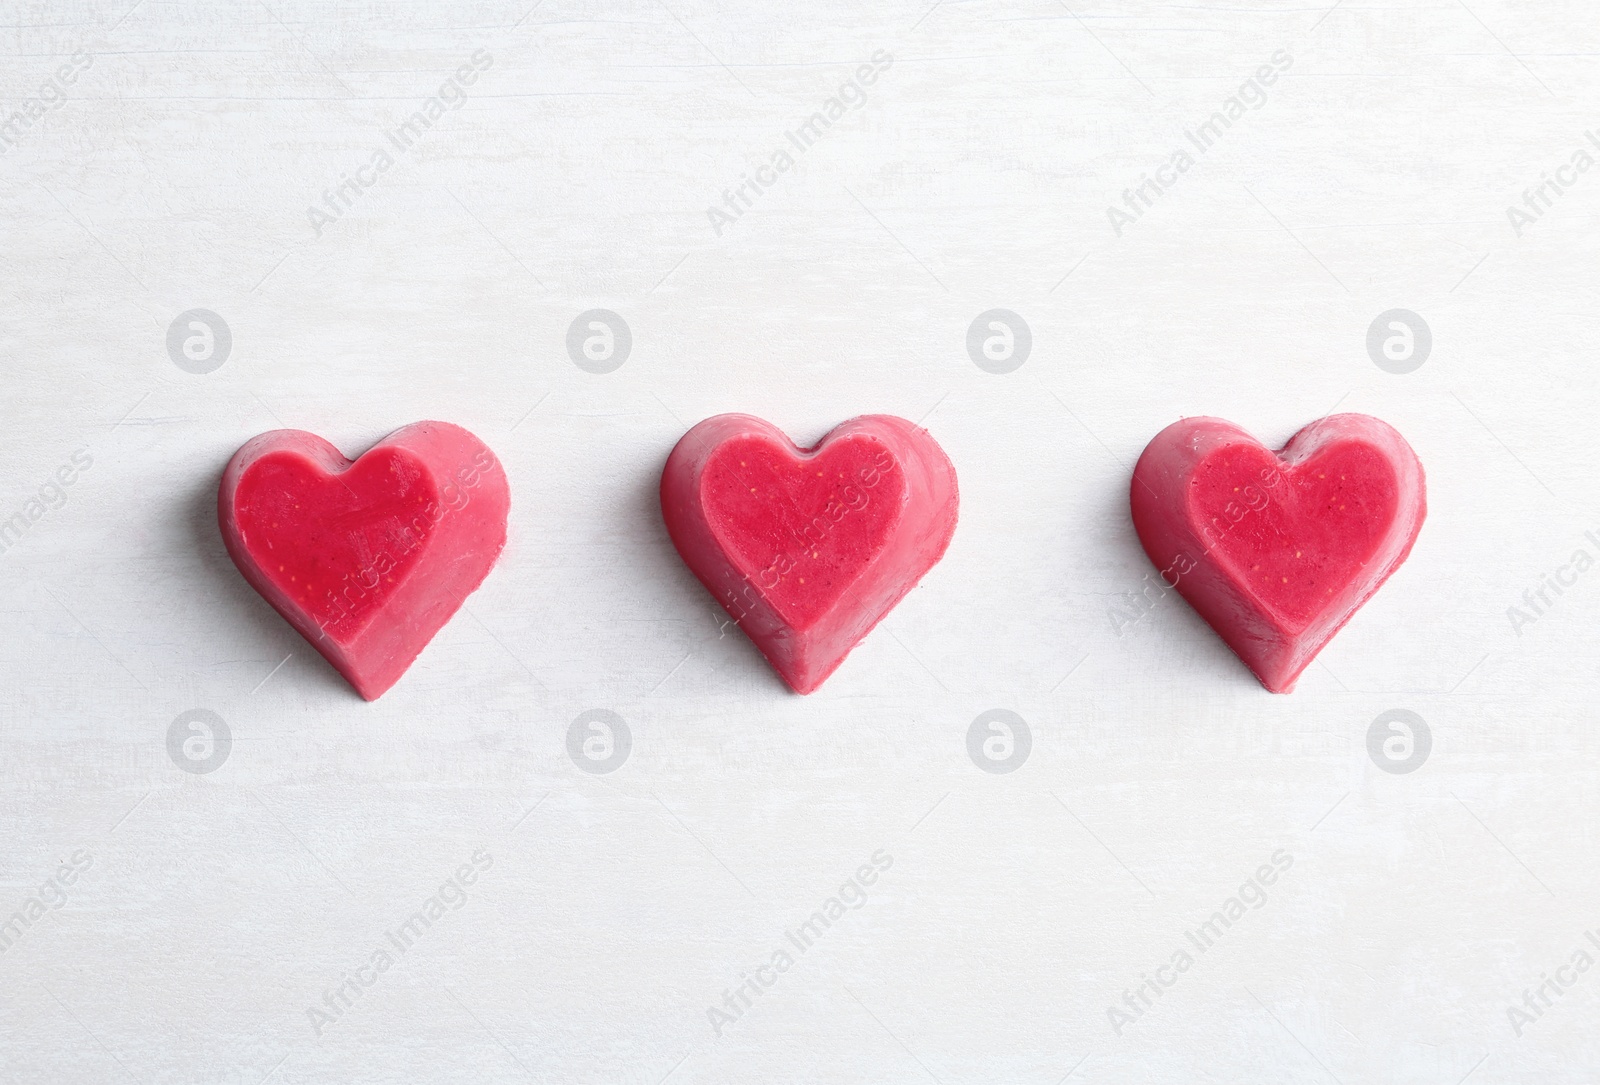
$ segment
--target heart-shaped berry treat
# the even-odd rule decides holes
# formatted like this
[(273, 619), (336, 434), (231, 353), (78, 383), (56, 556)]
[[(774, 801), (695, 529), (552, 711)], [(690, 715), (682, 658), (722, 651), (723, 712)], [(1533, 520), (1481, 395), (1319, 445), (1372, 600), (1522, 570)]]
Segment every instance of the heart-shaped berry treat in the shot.
[(226, 548), (245, 579), (369, 701), (388, 690), (487, 575), (505, 544), (510, 495), (504, 471), (494, 454), (469, 431), (447, 423), (426, 421), (400, 428), (352, 462), (321, 437), (303, 431), (281, 430), (258, 435), (239, 449), (225, 468), (219, 492), (219, 521)]
[(771, 424), (747, 414), (724, 414), (698, 423), (675, 446), (662, 475), (661, 498), (666, 527), (682, 559), (797, 693), (811, 693), (943, 555), (956, 527), (958, 499), (954, 467), (928, 432), (896, 416), (862, 416), (839, 425), (811, 450), (801, 450)]
[(1304, 668), (1409, 554), (1426, 514), (1424, 469), (1408, 443), (1385, 422), (1360, 414), (1328, 416), (1301, 429), (1275, 454), (1233, 423), (1211, 417), (1187, 418), (1166, 428), (1149, 443), (1134, 469), (1130, 495), (1134, 525), (1141, 542), (1167, 584), (1176, 588), (1272, 692), (1290, 692)]

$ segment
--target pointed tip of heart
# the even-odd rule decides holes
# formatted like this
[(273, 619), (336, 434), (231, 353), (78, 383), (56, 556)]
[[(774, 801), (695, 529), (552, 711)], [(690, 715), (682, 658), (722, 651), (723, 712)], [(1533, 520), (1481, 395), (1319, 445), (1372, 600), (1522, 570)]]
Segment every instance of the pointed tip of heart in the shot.
[(343, 669), (341, 675), (364, 701), (371, 702), (378, 700), (398, 682), (400, 674), (380, 679), (370, 679)]
[(1276, 677), (1270, 677), (1252, 669), (1253, 673), (1261, 684), (1271, 694), (1288, 694), (1293, 692), (1304, 669), (1304, 667), (1288, 678)]
[(802, 667), (779, 661), (773, 661), (774, 668), (789, 688), (796, 694), (808, 695), (818, 690), (844, 662), (849, 655), (849, 651), (837, 655), (825, 664), (812, 663), (808, 666)]
[(809, 682), (801, 682), (780, 670), (779, 673), (784, 682), (793, 693), (804, 696), (815, 692), (823, 684), (823, 679), (819, 679)]

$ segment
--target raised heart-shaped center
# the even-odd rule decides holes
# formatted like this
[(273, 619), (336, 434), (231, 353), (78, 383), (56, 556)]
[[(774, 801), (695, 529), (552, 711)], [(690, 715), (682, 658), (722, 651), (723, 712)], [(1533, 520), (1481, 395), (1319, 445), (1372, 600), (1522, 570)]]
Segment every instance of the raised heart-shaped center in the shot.
[(1302, 628), (1311, 624), (1372, 559), (1394, 518), (1399, 494), (1394, 469), (1370, 444), (1348, 440), (1321, 449), (1308, 460), (1287, 464), (1262, 445), (1233, 445), (1216, 450), (1196, 467), (1187, 495), (1192, 519), (1209, 526), (1212, 554), (1267, 608), (1279, 615), (1286, 625)]
[(884, 545), (900, 518), (905, 487), (905, 474), (887, 448), (868, 434), (840, 438), (809, 456), (759, 435), (729, 439), (712, 454), (703, 471), (701, 485), (707, 520), (726, 553), (791, 627), (805, 629), (831, 610)]
[(263, 456), (241, 477), (236, 495), (236, 524), (268, 580), (337, 640), (345, 640), (360, 629), (415, 569), (445, 505), (431, 476), (412, 454), (400, 448), (379, 448), (362, 457), (342, 473), (331, 473), (302, 455), (283, 451)]

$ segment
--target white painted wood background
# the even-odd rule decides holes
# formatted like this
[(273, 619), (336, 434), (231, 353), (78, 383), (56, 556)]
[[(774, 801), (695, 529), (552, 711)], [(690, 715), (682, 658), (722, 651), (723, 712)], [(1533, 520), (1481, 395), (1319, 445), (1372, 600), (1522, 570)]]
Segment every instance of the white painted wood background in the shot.
[[(1600, 17), (1580, 0), (855, 2), (450, 0), (440, 3), (33, 3), (0, 8), (5, 153), (0, 155), (0, 517), (28, 521), (0, 557), (0, 916), (37, 915), (0, 955), (0, 1082), (279, 1082), (1441, 1083), (1588, 1082), (1600, 1073), (1600, 970), (1581, 974), (1530, 1024), (1507, 1015), (1600, 929), (1596, 820), (1600, 573), (1586, 570), (1520, 629), (1507, 616), (1600, 531), (1596, 171), (1580, 173), (1519, 236), (1506, 214), (1599, 130)], [(1406, 434), (1428, 468), (1430, 516), (1411, 559), (1285, 697), (1266, 694), (1182, 603), (1170, 597), (1120, 634), (1113, 619), (1148, 570), (1125, 511), (1129, 467), (1147, 439), (1183, 413), (1224, 415), (1274, 443), (1332, 408), (1378, 414)], [(676, 560), (655, 506), (659, 465), (688, 424), (728, 409), (760, 413), (805, 442), (858, 412), (923, 418), (960, 471), (963, 517), (948, 556), (816, 696), (790, 696)], [(511, 541), (497, 570), (391, 694), (363, 704), (233, 571), (214, 527), (214, 486), (230, 452), (266, 428), (305, 427), (352, 452), (422, 417), (467, 425), (499, 452), (513, 483)], [(1106, 213), (1280, 49), (1293, 61), (1265, 96), (1120, 237)], [(718, 1036), (707, 1014), (876, 852), (893, 860), (866, 897)], [(1277, 851), (1294, 864), (1141, 1018), (1117, 1032), (1108, 1013)], [(719, 235), (706, 214), (881, 49), (892, 62), (844, 115)], [(492, 862), (410, 949), (320, 1034), (309, 1013), (478, 852)], [(605, 776), (580, 770), (566, 751), (569, 725), (593, 708), (618, 713), (633, 738), (627, 761)], [(986, 373), (967, 356), (968, 325), (994, 307), (1026, 320), (1033, 350), (1014, 373)], [(597, 307), (621, 314), (633, 349), (615, 373), (580, 370), (564, 345), (575, 316)], [(1394, 307), (1421, 315), (1434, 347), (1415, 373), (1386, 373), (1368, 356), (1368, 325)], [(1033, 746), (1016, 772), (983, 772), (967, 754), (968, 725), (991, 708), (1020, 714)], [(1418, 713), (1433, 744), (1415, 772), (1386, 772), (1368, 751), (1372, 721), (1393, 708)], [(189, 309), (215, 312), (232, 337), (220, 368), (191, 374), (168, 355), (168, 328)], [(390, 169), (367, 169), (394, 130), (476, 55), (490, 63)], [(168, 728), (196, 708), (226, 722), (213, 771), (169, 753)], [(373, 182), (318, 234), (307, 213), (356, 171)]]

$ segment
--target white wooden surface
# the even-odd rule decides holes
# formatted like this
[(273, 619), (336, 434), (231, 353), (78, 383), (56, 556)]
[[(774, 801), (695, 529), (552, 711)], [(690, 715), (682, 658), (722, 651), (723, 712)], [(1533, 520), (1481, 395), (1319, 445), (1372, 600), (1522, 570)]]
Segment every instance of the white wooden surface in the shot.
[[(1600, 171), (1584, 173), (1519, 237), (1505, 213), (1595, 129), (1600, 19), (1580, 0), (1368, 3), (729, 2), (129, 3), (5, 4), (0, 91), (9, 116), (81, 53), (88, 65), (0, 156), (0, 517), (43, 512), (0, 557), (0, 916), (43, 910), (0, 957), (0, 1082), (1061, 1082), (1585, 1082), (1600, 1074), (1600, 971), (1584, 974), (1520, 1035), (1506, 1013), (1600, 928), (1595, 833), (1600, 572), (1586, 571), (1520, 630), (1506, 616), (1599, 531), (1594, 230)], [(1334, 407), (1379, 414), (1409, 437), (1429, 470), (1431, 515), (1412, 558), (1285, 698), (1266, 694), (1176, 598), (1118, 634), (1111, 617), (1148, 570), (1125, 513), (1128, 468), (1149, 436), (1182, 414), (1222, 414), (1275, 442)], [(687, 424), (726, 409), (763, 414), (803, 441), (862, 411), (923, 418), (960, 470), (963, 519), (947, 558), (815, 697), (789, 696), (674, 557), (654, 504), (659, 464)], [(306, 427), (352, 451), (419, 417), (466, 424), (498, 450), (514, 485), (511, 542), (497, 571), (394, 691), (365, 705), (243, 584), (216, 536), (212, 494), (226, 456), (257, 431)], [(1105, 213), (1280, 49), (1290, 70), (1120, 237)], [(718, 1036), (707, 1014), (875, 852), (893, 859), (866, 897)], [(1294, 864), (1140, 1019), (1116, 1032), (1107, 1014), (1276, 851)], [(879, 49), (893, 61), (851, 108), (718, 235), (706, 214)], [(347, 1012), (316, 1030), (313, 1009), (477, 852), (493, 863)], [(1435, 342), (1420, 370), (1394, 376), (1367, 356), (1367, 325), (1396, 306), (1422, 314)], [(967, 325), (993, 307), (1027, 320), (1033, 352), (1015, 373), (985, 373), (966, 354)], [(615, 373), (583, 372), (564, 346), (573, 317), (595, 307), (622, 314), (634, 347)], [(581, 772), (566, 752), (569, 723), (594, 708), (627, 721), (631, 755), (608, 776)], [(1015, 773), (981, 772), (966, 752), (969, 723), (992, 708), (1020, 714), (1033, 748)], [(186, 373), (167, 354), (168, 326), (196, 307), (225, 320), (233, 347), (214, 373)], [(1416, 772), (1384, 772), (1368, 753), (1368, 727), (1391, 708), (1421, 715), (1433, 748)], [(194, 708), (224, 719), (233, 743), (214, 772), (185, 772), (168, 752), (168, 725)], [(481, 50), (488, 66), (389, 169), (368, 168), (392, 132)], [(358, 168), (373, 182), (319, 236), (307, 212)], [(58, 493), (48, 484), (79, 449), (93, 462)]]

